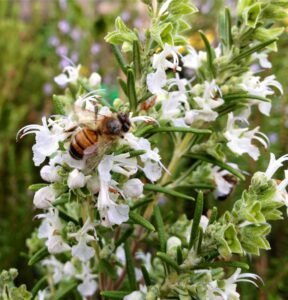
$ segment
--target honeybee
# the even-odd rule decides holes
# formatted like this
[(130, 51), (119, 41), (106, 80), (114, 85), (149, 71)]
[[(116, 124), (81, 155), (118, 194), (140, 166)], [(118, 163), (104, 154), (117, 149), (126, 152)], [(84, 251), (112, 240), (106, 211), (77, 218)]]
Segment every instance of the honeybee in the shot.
[(83, 159), (85, 155), (90, 155), (94, 153), (99, 154), (105, 150), (110, 145), (118, 139), (122, 137), (124, 133), (128, 132), (131, 126), (130, 120), (127, 114), (123, 112), (120, 112), (116, 114), (106, 115), (102, 115), (98, 114), (98, 110), (96, 109), (94, 122), (89, 124), (88, 122), (84, 124), (80, 124), (80, 130), (78, 130), (72, 135), (71, 142), (69, 148), (69, 152), (72, 157), (77, 160)]

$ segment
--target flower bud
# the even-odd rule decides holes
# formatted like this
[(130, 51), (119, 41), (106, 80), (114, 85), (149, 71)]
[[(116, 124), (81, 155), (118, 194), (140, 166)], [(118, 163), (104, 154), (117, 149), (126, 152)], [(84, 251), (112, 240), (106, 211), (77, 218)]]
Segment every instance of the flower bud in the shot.
[(47, 186), (40, 189), (36, 192), (34, 196), (33, 203), (36, 207), (42, 209), (48, 208), (52, 205), (51, 204), (55, 199), (56, 194), (52, 186)]
[(90, 75), (89, 80), (89, 84), (93, 87), (94, 87), (101, 83), (101, 77), (98, 73), (94, 72)]
[(176, 248), (179, 246), (181, 246), (181, 241), (178, 237), (174, 236), (170, 237), (167, 241), (167, 251), (168, 253), (171, 249)]
[(123, 185), (123, 192), (126, 197), (133, 198), (138, 198), (142, 195), (143, 191), (143, 187), (144, 185), (141, 180), (138, 179), (138, 178), (134, 178), (129, 180)]
[(100, 189), (100, 185), (98, 176), (94, 176), (90, 177), (87, 181), (87, 187), (92, 194), (98, 194)]
[(59, 166), (54, 166), (46, 165), (45, 167), (44, 165), (40, 171), (41, 178), (45, 181), (50, 182), (57, 182), (61, 180), (61, 176), (59, 176), (58, 172), (60, 168)]
[(71, 172), (70, 172), (68, 177), (67, 184), (70, 189), (73, 189), (80, 188), (84, 187), (85, 183), (85, 175), (78, 170), (79, 169), (75, 169)]

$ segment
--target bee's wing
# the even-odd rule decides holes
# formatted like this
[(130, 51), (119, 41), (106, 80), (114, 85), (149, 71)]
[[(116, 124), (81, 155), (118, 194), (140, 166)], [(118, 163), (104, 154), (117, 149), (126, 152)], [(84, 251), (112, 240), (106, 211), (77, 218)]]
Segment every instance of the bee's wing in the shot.
[(86, 161), (86, 165), (89, 171), (93, 169), (98, 165), (101, 160), (103, 156), (112, 145), (113, 143), (113, 141), (100, 141), (84, 150), (84, 153)]

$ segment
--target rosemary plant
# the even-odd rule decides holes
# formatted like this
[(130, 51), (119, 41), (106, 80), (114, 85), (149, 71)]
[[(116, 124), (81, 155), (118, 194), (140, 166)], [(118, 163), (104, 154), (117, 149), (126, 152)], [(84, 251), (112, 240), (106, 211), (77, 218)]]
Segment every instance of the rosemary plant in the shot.
[[(257, 285), (261, 283), (258, 275), (246, 272), (249, 268), (247, 257), (270, 249), (267, 237), (271, 228), (270, 221), (282, 219), (281, 208), (288, 205), (288, 198), (285, 188), (288, 183), (288, 171), (281, 182), (272, 177), (288, 158), (288, 154), (277, 159), (272, 152), (267, 169), (249, 176), (235, 164), (235, 158), (243, 155), (257, 161), (260, 155), (260, 147), (268, 149), (270, 140), (258, 128), (250, 128), (249, 121), (252, 111), (268, 116), (271, 109), (270, 96), (283, 91), (273, 75), (263, 78), (252, 66), (258, 65), (258, 70), (271, 67), (268, 57), (269, 51), (277, 51), (277, 40), (283, 31), (278, 22), (287, 16), (288, 0), (239, 0), (235, 17), (226, 9), (219, 17), (219, 45), (211, 45), (204, 32), (199, 32), (206, 50), (197, 52), (181, 33), (189, 28), (189, 15), (197, 13), (197, 8), (188, 0), (145, 1), (151, 22), (149, 27), (143, 32), (128, 28), (120, 17), (115, 20), (115, 31), (107, 34), (106, 41), (110, 43), (121, 71), (119, 79), (122, 95), (112, 103), (108, 103), (101, 85), (101, 76), (95, 72), (88, 78), (81, 75), (81, 66), (69, 65), (54, 81), (65, 88), (65, 94), (53, 96), (56, 114), (42, 119), (42, 125), (29, 125), (18, 131), (19, 138), (31, 133), (36, 134), (36, 144), (32, 147), (35, 166), (41, 166), (40, 175), (45, 182), (29, 186), (35, 192), (33, 203), (41, 212), (35, 216), (42, 222), (28, 241), (30, 259), (29, 264), (34, 266), (42, 276), (30, 293), (22, 286), (18, 288), (12, 283), (17, 273), (12, 269), (1, 274), (0, 287), (3, 299), (15, 299), (15, 293), (24, 299), (124, 299), (240, 299), (236, 284), (245, 281)], [(229, 210), (219, 214), (216, 207), (209, 207), (205, 200), (212, 197), (216, 199), (228, 197), (235, 186), (246, 179), (251, 183)]]

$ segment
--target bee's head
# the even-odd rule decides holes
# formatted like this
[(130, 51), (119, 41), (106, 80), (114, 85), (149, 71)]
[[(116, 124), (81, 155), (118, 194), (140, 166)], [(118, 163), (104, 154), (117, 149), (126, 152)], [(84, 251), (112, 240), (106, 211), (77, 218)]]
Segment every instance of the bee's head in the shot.
[(123, 112), (119, 112), (117, 115), (118, 119), (120, 122), (122, 126), (122, 131), (124, 132), (128, 132), (131, 126), (131, 124), (128, 114), (127, 114)]

